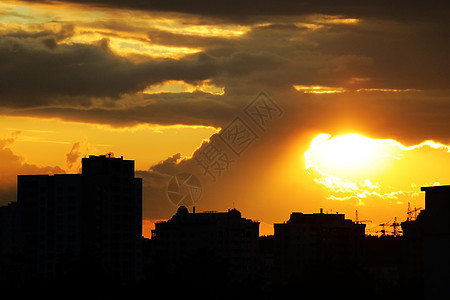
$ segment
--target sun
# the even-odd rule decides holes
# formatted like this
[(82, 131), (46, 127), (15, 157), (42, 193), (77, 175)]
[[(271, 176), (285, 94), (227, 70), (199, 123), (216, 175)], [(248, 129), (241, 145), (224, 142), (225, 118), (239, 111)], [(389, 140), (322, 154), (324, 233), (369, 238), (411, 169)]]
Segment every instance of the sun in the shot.
[(376, 159), (380, 153), (380, 145), (376, 140), (357, 134), (349, 134), (333, 137), (329, 134), (320, 134), (312, 140), (311, 145), (305, 156), (309, 161), (313, 161), (328, 169), (341, 172), (346, 172), (361, 171), (374, 166)]

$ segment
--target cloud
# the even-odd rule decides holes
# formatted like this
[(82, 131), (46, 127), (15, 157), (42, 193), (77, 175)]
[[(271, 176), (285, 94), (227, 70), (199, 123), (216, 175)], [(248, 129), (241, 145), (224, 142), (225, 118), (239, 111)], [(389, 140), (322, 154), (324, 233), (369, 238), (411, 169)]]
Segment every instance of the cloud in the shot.
[[(101, 100), (104, 106), (111, 106), (115, 100), (126, 94), (132, 94), (143, 90), (148, 86), (170, 80), (183, 80), (187, 82), (193, 82), (207, 79), (217, 73), (217, 67), (214, 59), (203, 54), (188, 58), (178, 60), (172, 59), (155, 59), (140, 63), (136, 63), (115, 54), (109, 49), (107, 39), (91, 44), (70, 44), (49, 42), (51, 34), (46, 31), (38, 33), (11, 33), (0, 37), (0, 68), (5, 70), (0, 77), (0, 105), (6, 108), (24, 108), (53, 105), (58, 106), (69, 106), (88, 107)], [(43, 34), (46, 38), (42, 39)]]
[(20, 134), (20, 132), (13, 132), (11, 137), (0, 139), (0, 171), (2, 175), (0, 178), (0, 205), (4, 205), (10, 202), (16, 201), (16, 191), (17, 175), (38, 174), (48, 174), (65, 173), (64, 170), (57, 166), (40, 166), (27, 163), (24, 157), (14, 154), (10, 147), (15, 141)]
[[(185, 1), (179, 0), (167, 2), (163, 1), (115, 0), (71, 0), (64, 2), (69, 2), (85, 4), (92, 6), (103, 7), (112, 7), (126, 9), (183, 13), (199, 15), (204, 17), (217, 18), (231, 22), (248, 22), (259, 20), (264, 17), (273, 16), (292, 16), (316, 14), (344, 15), (349, 16), (361, 16), (373, 18), (388, 19), (397, 19), (413, 21), (439, 17), (444, 18), (445, 4), (439, 1), (433, 1), (425, 7), (421, 1), (410, 1), (407, 6), (400, 3), (393, 3), (389, 1), (356, 1), (350, 0), (340, 1), (338, 6), (335, 1), (329, 0), (312, 1), (282, 0), (275, 2), (268, 0), (259, 1), (256, 3), (252, 1), (220, 1), (212, 5), (206, 1), (193, 1), (186, 5)], [(42, 3), (47, 1), (41, 0)]]
[[(219, 127), (231, 117), (239, 104), (225, 102), (221, 97), (201, 92), (194, 92), (192, 93), (179, 93), (175, 94), (167, 93), (149, 95), (139, 94), (125, 97), (116, 102), (116, 106), (110, 107), (76, 108), (78, 107), (49, 107), (20, 109), (16, 109), (8, 113), (9, 115), (20, 116), (30, 116), (44, 118), (58, 118), (63, 120), (79, 122), (109, 125), (113, 127), (133, 127), (141, 124), (176, 125), (201, 125)], [(131, 105), (127, 104), (131, 101)]]
[(0, 139), (0, 149), (3, 149), (9, 146), (14, 143), (17, 138), (17, 137), (21, 135), (22, 131), (18, 130), (15, 131), (11, 133), (11, 137), (3, 139)]
[[(287, 1), (288, 5), (267, 13), (265, 22), (246, 23), (246, 32), (235, 36), (205, 36), (192, 30), (182, 33), (194, 23), (198, 26), (227, 26), (217, 20), (167, 14), (163, 14), (169, 23), (166, 27), (149, 26), (147, 30), (131, 20), (125, 24), (107, 14), (103, 22), (68, 20), (58, 16), (64, 26), (52, 27), (10, 29), (0, 39), (0, 52), (5, 59), (0, 62), (0, 67), (8, 70), (0, 82), (0, 113), (18, 116), (31, 116), (110, 125), (117, 127), (128, 127), (143, 124), (173, 125), (178, 124), (221, 127), (262, 88), (284, 103), (289, 112), (302, 118), (292, 118), (292, 126), (315, 126), (316, 130), (351, 127), (386, 136), (416, 142), (426, 138), (449, 139), (445, 131), (446, 117), (450, 109), (448, 102), (448, 82), (450, 66), (446, 65), (449, 46), (443, 37), (448, 30), (448, 26), (437, 27), (435, 23), (423, 21), (412, 24), (399, 17), (394, 20), (365, 18), (370, 12), (377, 13), (386, 9), (380, 4), (359, 3), (352, 6), (346, 1), (342, 7), (327, 6), (322, 2), (304, 2), (304, 12), (292, 17), (290, 7), (297, 7), (296, 3)], [(115, 52), (108, 42), (105, 27), (109, 35), (134, 36), (145, 33), (142, 43), (182, 47), (200, 46), (199, 53), (187, 55), (176, 59), (147, 57), (138, 61)], [(205, 80), (224, 89), (224, 95), (212, 95), (200, 92), (185, 93), (142, 94), (148, 87), (170, 81), (183, 81), (194, 86), (202, 84)], [(295, 92), (294, 86), (322, 86), (347, 91), (339, 95), (323, 97)], [(97, 33), (102, 40), (78, 42), (68, 42), (81, 33), (81, 29)], [(272, 5), (267, 4), (247, 12), (248, 16), (259, 16)], [(132, 7), (134, 2), (115, 2), (102, 1), (98, 3)], [(174, 19), (178, 20), (172, 32), (169, 26)], [(410, 91), (395, 96), (394, 90)], [(321, 15), (310, 15), (314, 11), (322, 11)], [(172, 10), (183, 9), (175, 3)], [(374, 5), (380, 10), (367, 10)], [(337, 10), (348, 11), (338, 15)]]
[(68, 173), (81, 173), (81, 159), (83, 155), (86, 155), (91, 153), (96, 152), (95, 148), (88, 142), (86, 138), (82, 140), (74, 143), (72, 146), (71, 150), (67, 153), (66, 154), (66, 165)]
[[(227, 37), (207, 36), (203, 36), (199, 34), (187, 33), (182, 33), (184, 34), (170, 32), (169, 30), (163, 30), (156, 28), (147, 28), (146, 32), (152, 43), (163, 45), (182, 47), (200, 48), (219, 47), (225, 47), (233, 43), (233, 38)], [(236, 37), (237, 40), (240, 37)]]
[(167, 196), (166, 187), (170, 179), (173, 175), (158, 172), (151, 168), (148, 170), (136, 170), (135, 176), (143, 179), (143, 214), (144, 218), (156, 218), (161, 219), (168, 218), (176, 209)]

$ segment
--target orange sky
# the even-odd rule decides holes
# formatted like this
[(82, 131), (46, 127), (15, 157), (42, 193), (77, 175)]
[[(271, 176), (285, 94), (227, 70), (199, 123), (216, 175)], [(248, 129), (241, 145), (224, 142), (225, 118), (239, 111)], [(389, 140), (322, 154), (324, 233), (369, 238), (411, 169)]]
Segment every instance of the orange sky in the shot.
[[(237, 12), (218, 5), (214, 8), (198, 2), (187, 8), (177, 2), (142, 5), (134, 1), (9, 1), (0, 3), (0, 172), (0, 204), (15, 200), (16, 174), (78, 172), (83, 155), (112, 153), (136, 161), (137, 176), (144, 178), (143, 216), (146, 224), (170, 217), (177, 209), (166, 196), (166, 186), (171, 177), (181, 171), (195, 174), (202, 182), (203, 194), (196, 204), (197, 210), (223, 210), (235, 206), (246, 217), (260, 220), (262, 234), (271, 234), (272, 223), (286, 221), (292, 211), (317, 212), (321, 208), (330, 213), (339, 212), (354, 220), (357, 209), (360, 219), (371, 219), (367, 226), (373, 233), (380, 228), (379, 224), (406, 219), (408, 201), (414, 207), (424, 207), (424, 195), (420, 190), (420, 186), (449, 183), (450, 143), (448, 116), (450, 112), (449, 98), (448, 19), (429, 10), (412, 6), (403, 9), (401, 15), (391, 8), (348, 4), (337, 7), (319, 5), (321, 1), (301, 7), (287, 0), (275, 7), (268, 3), (257, 7), (244, 6)], [(214, 181), (195, 161), (211, 144), (211, 137), (234, 122), (240, 115), (257, 136), (240, 155), (221, 149), (234, 160)], [(265, 91), (282, 112), (261, 128), (246, 117), (244, 107), (254, 99), (260, 91)]]

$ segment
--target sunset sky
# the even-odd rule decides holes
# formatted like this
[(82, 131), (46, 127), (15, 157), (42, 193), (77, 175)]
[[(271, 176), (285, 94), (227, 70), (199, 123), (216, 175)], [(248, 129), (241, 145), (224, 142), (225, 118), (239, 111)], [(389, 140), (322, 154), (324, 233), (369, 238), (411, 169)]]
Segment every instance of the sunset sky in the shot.
[[(450, 18), (443, 2), (343, 1), (234, 1), (210, 2), (117, 0), (29, 1), (8, 0), (0, 2), (0, 173), (0, 206), (16, 200), (17, 174), (79, 173), (83, 156), (109, 153), (136, 161), (136, 176), (144, 178), (143, 214), (146, 235), (151, 222), (171, 218), (177, 207), (168, 199), (166, 188), (171, 176), (184, 172), (195, 175), (201, 181), (202, 193), (195, 205), (197, 211), (212, 210), (223, 211), (234, 206), (246, 217), (260, 221), (260, 234), (270, 234), (274, 223), (286, 221), (291, 212), (338, 212), (353, 220), (357, 209), (359, 219), (372, 220), (366, 225), (373, 233), (380, 228), (379, 224), (406, 220), (407, 206), (424, 208), (424, 193), (419, 191), (421, 186), (450, 184), (450, 40)], [(228, 160), (225, 170), (212, 176), (197, 161), (215, 145)], [(237, 123), (251, 130), (240, 141), (239, 154), (224, 146), (223, 128), (233, 128)], [(261, 105), (268, 103), (273, 112), (261, 128), (246, 112), (246, 106), (269, 115)]]

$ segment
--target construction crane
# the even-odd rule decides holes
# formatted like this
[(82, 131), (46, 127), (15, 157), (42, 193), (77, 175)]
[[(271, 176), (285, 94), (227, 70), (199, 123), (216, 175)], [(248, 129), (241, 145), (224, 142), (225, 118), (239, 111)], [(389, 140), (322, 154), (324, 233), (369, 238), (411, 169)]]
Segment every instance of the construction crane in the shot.
[(382, 234), (382, 236), (385, 236), (386, 234), (385, 226), (389, 226), (389, 222), (387, 223), (382, 223), (378, 226), (382, 226), (382, 230), (380, 231)]
[(388, 226), (393, 227), (393, 235), (394, 237), (399, 236), (402, 231), (398, 229), (400, 227), (400, 223), (397, 222), (397, 217), (395, 217), (393, 222), (389, 221), (390, 222), (380, 224), (379, 226), (382, 226), (382, 230), (380, 231), (382, 234), (382, 236), (386, 236), (386, 231), (385, 227)]
[(359, 220), (358, 217), (358, 212), (356, 209), (355, 218), (355, 222), (356, 224), (360, 224), (368, 222), (373, 222), (370, 220)]
[(393, 233), (394, 237), (399, 236), (402, 231), (397, 229), (399, 228), (397, 227), (400, 227), (400, 223), (397, 222), (397, 217), (395, 217), (394, 222), (389, 226), (393, 227)]
[[(422, 209), (421, 207), (417, 208), (415, 206), (414, 210), (411, 210), (410, 203), (411, 202), (408, 202), (407, 219), (407, 221), (412, 221), (416, 219), (417, 217), (417, 212), (421, 210)], [(414, 213), (414, 217), (413, 219), (413, 215)]]

